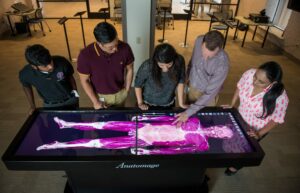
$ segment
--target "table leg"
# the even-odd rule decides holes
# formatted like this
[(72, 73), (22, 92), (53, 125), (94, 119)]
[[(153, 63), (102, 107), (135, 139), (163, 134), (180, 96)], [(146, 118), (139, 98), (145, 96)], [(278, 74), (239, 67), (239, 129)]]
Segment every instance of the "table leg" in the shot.
[(29, 23), (25, 24), (27, 25), (28, 35), (29, 36), (31, 37), (32, 35), (30, 27), (30, 24)]
[(64, 193), (74, 193), (71, 187), (70, 186), (68, 181), (67, 181), (65, 186)]
[(225, 38), (223, 46), (223, 49), (225, 49), (227, 39), (229, 28), (229, 26), (227, 26)]
[(244, 44), (247, 34), (249, 27), (248, 27), (245, 32), (243, 40), (241, 47), (245, 46), (244, 45)]
[(256, 26), (253, 34), (252, 40), (254, 40), (258, 26)]
[[(194, 167), (196, 168), (181, 168), (176, 171), (171, 168), (167, 169), (151, 170), (124, 170), (120, 171), (119, 169), (109, 168), (102, 170), (78, 169), (70, 171), (66, 171), (68, 178), (64, 193), (128, 193), (171, 193), (169, 192), (176, 193), (208, 193), (209, 191), (207, 182), (209, 177), (205, 177), (206, 168)], [(189, 174), (189, 178), (175, 174), (178, 173), (184, 175)], [(144, 178), (139, 177), (144, 174), (146, 174)]]
[(265, 34), (263, 42), (261, 47), (263, 48), (266, 40), (267, 38), (268, 32), (270, 27), (268, 26)]
[(22, 18), (24, 23), (26, 23), (27, 33), (28, 31), (28, 36), (30, 36), (31, 38), (32, 35), (29, 22), (27, 21), (29, 20), (28, 16), (23, 16), (23, 18)]
[(234, 35), (233, 40), (237, 39), (236, 38), (238, 28), (239, 24), (239, 20), (238, 19), (237, 24)]
[(10, 16), (8, 14), (7, 17), (11, 31), (12, 35), (13, 36), (17, 35), (15, 34), (11, 23)]
[(41, 20), (40, 24), (43, 35), (44, 37), (45, 35), (45, 34), (42, 22)]

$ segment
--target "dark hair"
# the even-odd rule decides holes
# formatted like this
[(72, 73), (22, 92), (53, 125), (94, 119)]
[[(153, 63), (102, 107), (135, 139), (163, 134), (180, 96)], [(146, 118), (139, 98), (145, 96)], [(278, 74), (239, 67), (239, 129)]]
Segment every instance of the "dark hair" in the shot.
[(29, 63), (36, 66), (46, 66), (51, 63), (52, 58), (51, 57), (49, 50), (44, 47), (44, 46), (37, 44), (31, 46), (30, 47), (29, 45), (25, 51), (25, 57), (28, 63)]
[(155, 81), (156, 84), (160, 87), (162, 87), (161, 82), (161, 75), (162, 69), (158, 66), (158, 62), (163, 63), (169, 63), (173, 61), (173, 66), (169, 69), (168, 74), (171, 79), (176, 82), (178, 80), (180, 72), (180, 67), (181, 63), (180, 58), (173, 46), (169, 44), (165, 43), (156, 46), (152, 58), (152, 65), (151, 72), (152, 76)]
[(206, 48), (211, 51), (215, 50), (217, 48), (222, 48), (224, 41), (224, 37), (221, 32), (214, 30), (212, 31), (210, 31), (204, 35), (203, 42), (204, 43), (205, 41), (206, 45)]
[(272, 61), (262, 64), (259, 68), (259, 69), (265, 71), (268, 79), (274, 85), (271, 85), (271, 87), (266, 93), (263, 98), (263, 111), (262, 116), (258, 117), (264, 119), (273, 113), (275, 109), (276, 105), (276, 99), (282, 94), (284, 90), (284, 86), (282, 82), (282, 78), (283, 74), (282, 70), (279, 64), (273, 61)]
[(97, 41), (101, 43), (109, 43), (113, 41), (117, 36), (117, 32), (115, 28), (110, 24), (106, 22), (102, 22), (98, 24), (97, 25), (94, 29), (94, 35)]

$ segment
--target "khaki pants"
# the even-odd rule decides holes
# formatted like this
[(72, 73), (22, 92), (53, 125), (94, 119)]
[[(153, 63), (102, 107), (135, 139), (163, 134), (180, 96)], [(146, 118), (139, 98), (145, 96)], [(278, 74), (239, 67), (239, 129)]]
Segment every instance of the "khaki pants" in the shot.
[(103, 102), (105, 102), (106, 105), (110, 106), (114, 106), (123, 107), (125, 105), (125, 101), (127, 97), (128, 93), (125, 89), (123, 89), (118, 92), (114, 94), (100, 94), (98, 93), (99, 100)]
[[(200, 91), (191, 86), (189, 86), (188, 96), (187, 96), (189, 104), (190, 103), (191, 105), (191, 103), (195, 103), (203, 94), (204, 93)], [(209, 103), (204, 106), (216, 106), (219, 98), (219, 95), (216, 95), (216, 97), (210, 101), (209, 102)]]

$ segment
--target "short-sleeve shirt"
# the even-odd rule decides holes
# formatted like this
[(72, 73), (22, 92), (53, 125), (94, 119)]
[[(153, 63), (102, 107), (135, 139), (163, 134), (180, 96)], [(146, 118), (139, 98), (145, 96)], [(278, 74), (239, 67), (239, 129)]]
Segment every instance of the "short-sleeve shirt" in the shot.
[(78, 58), (77, 67), (78, 72), (82, 74), (90, 75), (90, 78), (92, 85), (97, 93), (102, 94), (114, 94), (118, 92), (124, 88), (125, 76), (125, 72), (126, 66), (134, 62), (134, 57), (130, 46), (126, 43), (119, 41), (118, 43), (117, 52), (110, 54), (103, 52), (97, 43), (92, 43), (86, 48), (81, 51)]
[(283, 92), (276, 100), (276, 106), (274, 112), (270, 115), (264, 119), (259, 118), (263, 112), (263, 98), (265, 94), (270, 88), (265, 89), (264, 91), (256, 95), (251, 97), (252, 92), (254, 87), (253, 84), (253, 77), (257, 69), (250, 69), (243, 74), (242, 77), (237, 84), (237, 88), (239, 89), (240, 104), (238, 109), (241, 115), (246, 122), (252, 127), (258, 130), (262, 129), (265, 126), (272, 120), (277, 123), (283, 123), (287, 108), (289, 100), (287, 94), (285, 90)]
[(69, 80), (70, 76), (72, 76), (74, 72), (73, 68), (69, 61), (65, 58), (60, 56), (53, 56), (52, 59), (54, 66), (53, 71), (47, 74), (41, 72), (37, 70), (32, 68), (30, 64), (25, 65), (25, 66), (19, 73), (19, 77), (21, 84), (25, 87), (29, 87), (34, 86), (41, 97), (44, 101), (60, 101), (71, 97), (72, 86)]
[(178, 80), (173, 80), (170, 76), (168, 72), (162, 72), (161, 75), (161, 87), (157, 85), (157, 84), (153, 78), (151, 71), (153, 63), (150, 59), (146, 60), (139, 68), (135, 78), (135, 87), (138, 87), (143, 89), (143, 100), (147, 103), (151, 105), (160, 106), (167, 106), (174, 102), (175, 96), (175, 92), (176, 88), (179, 83), (184, 83), (185, 79), (185, 65), (184, 58), (180, 55), (178, 55), (178, 59), (177, 61), (179, 66), (179, 70), (177, 73)]

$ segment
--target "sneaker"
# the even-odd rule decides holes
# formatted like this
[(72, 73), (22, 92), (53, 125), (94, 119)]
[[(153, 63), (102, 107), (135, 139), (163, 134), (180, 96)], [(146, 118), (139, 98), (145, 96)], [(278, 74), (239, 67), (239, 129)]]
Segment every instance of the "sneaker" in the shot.
[(226, 174), (224, 175), (231, 176), (236, 174), (238, 170), (234, 171), (233, 171), (228, 168), (227, 168), (224, 173)]

